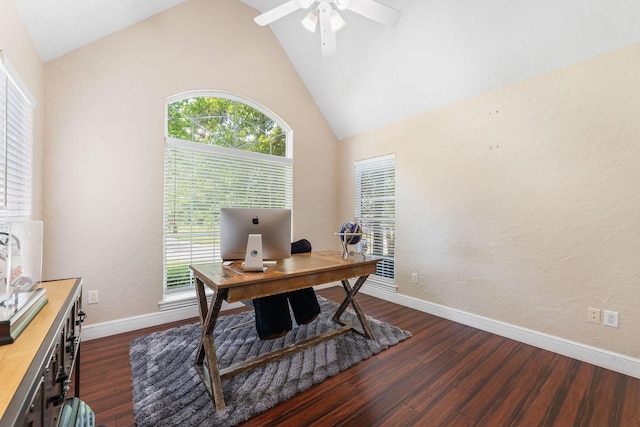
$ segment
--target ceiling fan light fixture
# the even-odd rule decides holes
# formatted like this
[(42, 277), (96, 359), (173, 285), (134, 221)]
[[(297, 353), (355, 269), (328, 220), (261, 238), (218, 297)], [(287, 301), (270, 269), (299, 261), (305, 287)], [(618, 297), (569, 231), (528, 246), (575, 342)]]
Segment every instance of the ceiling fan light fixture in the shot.
[(348, 10), (383, 25), (395, 25), (400, 17), (401, 12), (376, 0), (289, 0), (255, 17), (253, 21), (262, 26), (266, 26), (277, 20), (302, 9), (311, 9), (300, 22), (309, 31), (315, 33), (318, 26), (319, 28), (323, 56), (329, 56), (336, 53), (336, 32), (343, 28), (347, 24), (339, 12)]
[(336, 32), (338, 31), (346, 26), (346, 22), (344, 20), (336, 10), (332, 10), (330, 14), (330, 20), (331, 30), (332, 32)]
[(316, 12), (312, 9), (305, 17), (301, 22), (304, 28), (311, 32), (315, 32), (318, 20), (318, 16)]

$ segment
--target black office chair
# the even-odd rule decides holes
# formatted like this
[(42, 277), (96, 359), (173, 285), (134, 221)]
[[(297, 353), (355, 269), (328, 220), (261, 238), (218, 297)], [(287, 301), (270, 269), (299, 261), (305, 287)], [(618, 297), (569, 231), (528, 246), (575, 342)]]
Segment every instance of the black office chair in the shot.
[[(253, 299), (253, 304), (255, 311), (255, 322), (256, 328), (259, 338), (264, 340), (277, 338), (286, 334), (293, 327), (289, 309), (290, 304), (297, 324), (300, 325), (309, 323), (315, 319), (321, 311), (315, 292), (312, 288), (306, 288), (298, 290), (276, 295)], [(311, 252), (312, 248), (310, 243), (307, 239), (302, 239), (292, 243), (291, 248), (291, 254)]]

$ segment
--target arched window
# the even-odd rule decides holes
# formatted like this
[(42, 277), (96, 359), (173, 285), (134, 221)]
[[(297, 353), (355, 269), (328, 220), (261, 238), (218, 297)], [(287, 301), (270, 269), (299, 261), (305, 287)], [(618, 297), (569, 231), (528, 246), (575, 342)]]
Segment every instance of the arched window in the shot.
[(164, 273), (165, 295), (193, 289), (188, 265), (220, 260), (219, 241), (219, 213), (221, 207), (292, 208), (292, 130), (273, 113), (251, 100), (227, 93), (207, 91), (186, 93), (169, 98), (166, 105), (165, 179), (164, 184)]

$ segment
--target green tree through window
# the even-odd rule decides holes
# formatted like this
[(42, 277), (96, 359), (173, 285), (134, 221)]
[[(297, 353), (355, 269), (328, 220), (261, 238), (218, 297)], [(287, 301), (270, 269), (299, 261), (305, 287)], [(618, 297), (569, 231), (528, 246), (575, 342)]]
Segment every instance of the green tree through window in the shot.
[(198, 97), (186, 99), (171, 103), (168, 107), (168, 135), (177, 139), (194, 142), (284, 157), (286, 153), (286, 136), (281, 128), (270, 118), (261, 112), (250, 106), (234, 100), (214, 97)]

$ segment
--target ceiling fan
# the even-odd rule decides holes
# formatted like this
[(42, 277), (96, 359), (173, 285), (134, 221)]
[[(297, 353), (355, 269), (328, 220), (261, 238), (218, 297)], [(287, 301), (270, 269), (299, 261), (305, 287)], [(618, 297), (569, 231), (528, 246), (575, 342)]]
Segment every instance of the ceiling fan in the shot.
[(277, 20), (300, 9), (310, 9), (313, 4), (318, 3), (305, 17), (301, 22), (303, 26), (314, 33), (319, 22), (322, 52), (325, 57), (336, 53), (336, 38), (335, 33), (347, 24), (339, 14), (338, 11), (350, 10), (374, 21), (389, 26), (394, 25), (400, 17), (401, 12), (393, 8), (373, 0), (290, 0), (254, 18), (255, 22), (263, 27)]

